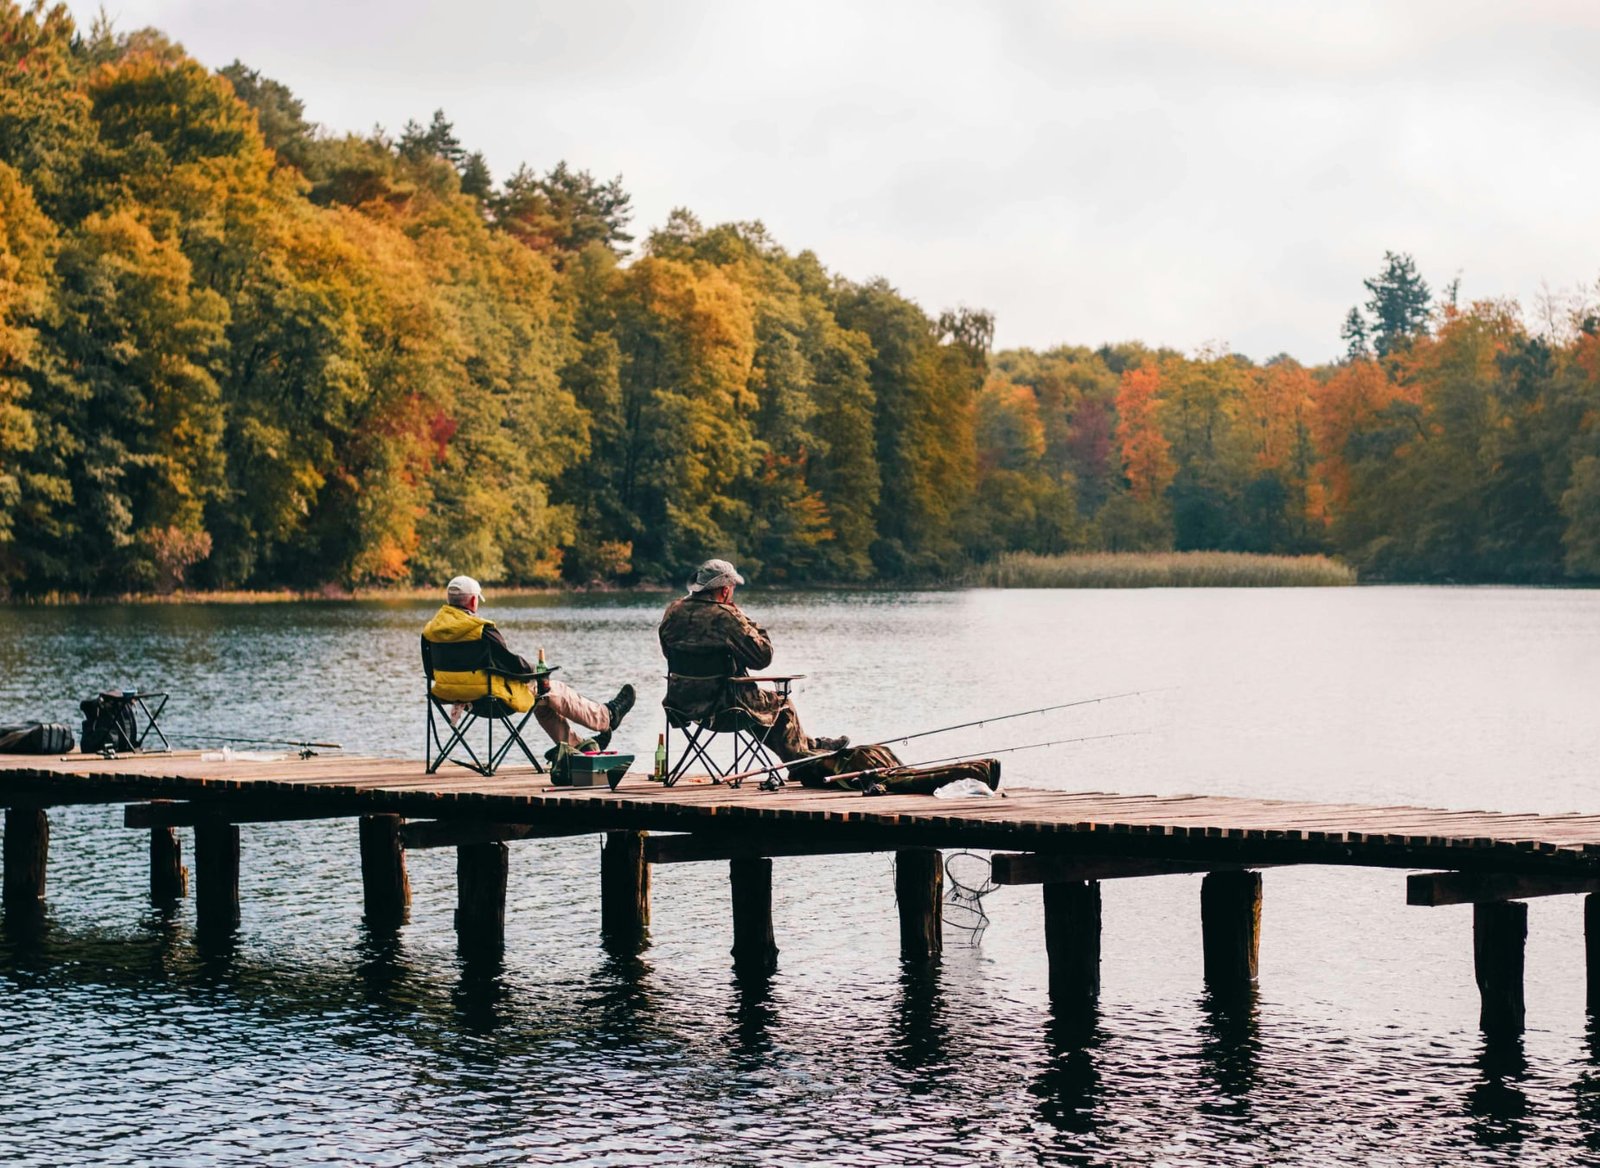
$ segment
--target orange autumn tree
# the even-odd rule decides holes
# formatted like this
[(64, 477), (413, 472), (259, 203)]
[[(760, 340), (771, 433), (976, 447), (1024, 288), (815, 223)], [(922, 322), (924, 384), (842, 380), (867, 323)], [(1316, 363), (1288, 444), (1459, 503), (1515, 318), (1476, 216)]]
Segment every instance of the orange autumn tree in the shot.
[(1250, 438), (1257, 484), (1277, 483), (1283, 494), (1282, 515), (1290, 545), (1302, 550), (1312, 550), (1318, 542), (1315, 534), (1325, 514), (1325, 493), (1314, 488), (1311, 471), (1316, 459), (1311, 430), (1312, 403), (1317, 387), (1311, 372), (1292, 359), (1282, 358), (1252, 372), (1245, 385), (1241, 420)]
[(1351, 492), (1351, 471), (1348, 453), (1351, 441), (1373, 426), (1380, 412), (1402, 395), (1377, 361), (1359, 358), (1339, 368), (1317, 391), (1313, 398), (1310, 423), (1313, 442), (1320, 456), (1313, 469), (1313, 478), (1323, 503), (1322, 517), (1325, 524), (1347, 506)]
[(1160, 369), (1151, 363), (1125, 369), (1116, 389), (1114, 436), (1128, 490), (1112, 492), (1095, 516), (1090, 532), (1092, 543), (1110, 551), (1171, 549), (1172, 543), (1171, 510), (1164, 497), (1177, 472), (1170, 442), (1162, 430), (1163, 378)]
[(1160, 427), (1161, 393), (1163, 382), (1161, 372), (1152, 365), (1126, 371), (1119, 383), (1116, 400), (1117, 421), (1116, 432), (1131, 495), (1138, 501), (1146, 503), (1157, 501), (1172, 481), (1176, 471), (1171, 455), (1171, 445)]

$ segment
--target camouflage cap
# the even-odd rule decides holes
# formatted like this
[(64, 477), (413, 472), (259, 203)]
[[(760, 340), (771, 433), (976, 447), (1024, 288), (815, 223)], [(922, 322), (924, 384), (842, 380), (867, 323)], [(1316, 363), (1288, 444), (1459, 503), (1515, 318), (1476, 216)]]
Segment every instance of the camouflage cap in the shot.
[(725, 586), (745, 584), (745, 580), (729, 561), (718, 559), (711, 559), (700, 565), (688, 586), (688, 591), (692, 594), (708, 589), (715, 590)]

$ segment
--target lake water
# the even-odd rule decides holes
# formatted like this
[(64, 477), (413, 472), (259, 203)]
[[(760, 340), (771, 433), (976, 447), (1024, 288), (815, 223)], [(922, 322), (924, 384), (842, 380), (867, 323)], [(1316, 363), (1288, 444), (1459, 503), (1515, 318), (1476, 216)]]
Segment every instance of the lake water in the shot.
[[(412, 920), (393, 941), (365, 934), (352, 821), (244, 827), (242, 929), (229, 948), (197, 946), (190, 902), (170, 921), (148, 909), (146, 834), (121, 829), (119, 808), (55, 809), (46, 926), (0, 934), (0, 1161), (8, 1165), (597, 1164), (1600, 1164), (1600, 1035), (1585, 1017), (1581, 902), (1574, 896), (1531, 901), (1525, 1038), (1489, 1044), (1477, 1032), (1469, 908), (1406, 908), (1402, 872), (1314, 868), (1266, 871), (1259, 998), (1248, 1008), (1217, 1006), (1202, 991), (1197, 875), (1106, 883), (1102, 1003), (1088, 1024), (1050, 1012), (1037, 888), (999, 889), (984, 901), (992, 922), (976, 945), (952, 931), (937, 971), (904, 970), (898, 959), (891, 856), (777, 859), (774, 863), (779, 972), (763, 983), (733, 979), (725, 864), (675, 865), (655, 870), (652, 943), (637, 962), (608, 959), (599, 947), (597, 838), (513, 844), (505, 958), (488, 964), (458, 956), (453, 930), (454, 856), (448, 849), (411, 854)], [(1103, 693), (1154, 692), (923, 741), (907, 759), (1078, 736), (1141, 732), (1004, 756), (1007, 783), (1065, 789), (1205, 793), (1544, 811), (1600, 810), (1600, 592), (1365, 587), (1303, 590), (787, 594), (750, 590), (740, 598), (778, 643), (775, 671), (808, 673), (796, 695), (809, 730), (866, 740)], [(332, 739), (358, 751), (417, 756), (424, 718), (415, 639), (433, 604), (366, 604), (0, 609), (0, 717), (75, 720), (75, 700), (115, 684), (172, 690), (168, 728)], [(663, 683), (653, 629), (665, 595), (516, 599), (487, 609), (523, 653), (542, 644), (568, 680), (600, 700), (626, 680), (642, 695), (617, 744), (650, 755)]]

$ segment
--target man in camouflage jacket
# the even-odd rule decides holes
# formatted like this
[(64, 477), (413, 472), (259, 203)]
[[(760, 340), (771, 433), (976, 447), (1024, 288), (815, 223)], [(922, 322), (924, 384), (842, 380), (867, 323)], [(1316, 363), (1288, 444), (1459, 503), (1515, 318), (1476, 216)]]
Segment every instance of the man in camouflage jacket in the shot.
[(745, 582), (730, 562), (712, 559), (701, 565), (688, 587), (688, 595), (669, 604), (658, 630), (661, 647), (669, 662), (668, 690), (663, 703), (674, 726), (686, 721), (710, 723), (713, 729), (733, 728), (717, 716), (736, 707), (767, 732), (763, 740), (783, 760), (844, 748), (848, 738), (810, 738), (804, 733), (790, 698), (757, 684), (732, 682), (728, 676), (747, 677), (750, 669), (763, 669), (771, 663), (773, 652), (768, 634), (732, 602), (734, 587)]

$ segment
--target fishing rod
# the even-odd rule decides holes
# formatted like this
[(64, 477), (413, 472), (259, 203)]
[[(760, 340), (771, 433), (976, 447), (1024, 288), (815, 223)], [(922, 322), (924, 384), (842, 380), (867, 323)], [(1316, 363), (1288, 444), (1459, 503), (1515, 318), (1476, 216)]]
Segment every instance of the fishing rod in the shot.
[(337, 743), (294, 740), (266, 737), (207, 735), (174, 730), (174, 737), (214, 742), (265, 745), (286, 745), (298, 748), (301, 758), (311, 758), (317, 749), (330, 749), (343, 750), (342, 745)]
[(913, 764), (899, 764), (869, 768), (828, 777), (829, 784), (900, 769), (912, 769), (953, 762), (969, 761), (994, 755), (1058, 745), (1145, 734), (1146, 730), (1134, 730), (1087, 736), (1002, 748), (995, 750), (942, 757)]
[(901, 736), (882, 739), (875, 742), (807, 755), (767, 767), (722, 777), (723, 782), (736, 787), (746, 778), (772, 774), (786, 768), (835, 756), (850, 750), (857, 750), (894, 743), (903, 743), (924, 737), (1021, 717), (1129, 697), (1165, 691), (1174, 687), (1169, 686), (1139, 691), (1132, 691), (1072, 701), (1025, 711), (1004, 714)]
[[(884, 745), (897, 742), (904, 743), (920, 738), (967, 728), (983, 726), (990, 722), (996, 722), (1063, 709), (1163, 691), (1175, 687), (1161, 687), (1140, 691), (1131, 691), (1110, 695), (1106, 695), (1048, 706), (1026, 711), (1004, 714), (939, 728), (881, 740), (868, 745)], [(844, 746), (841, 750), (852, 749)], [(821, 755), (812, 757), (827, 757)], [(837, 751), (828, 753), (841, 753)]]

